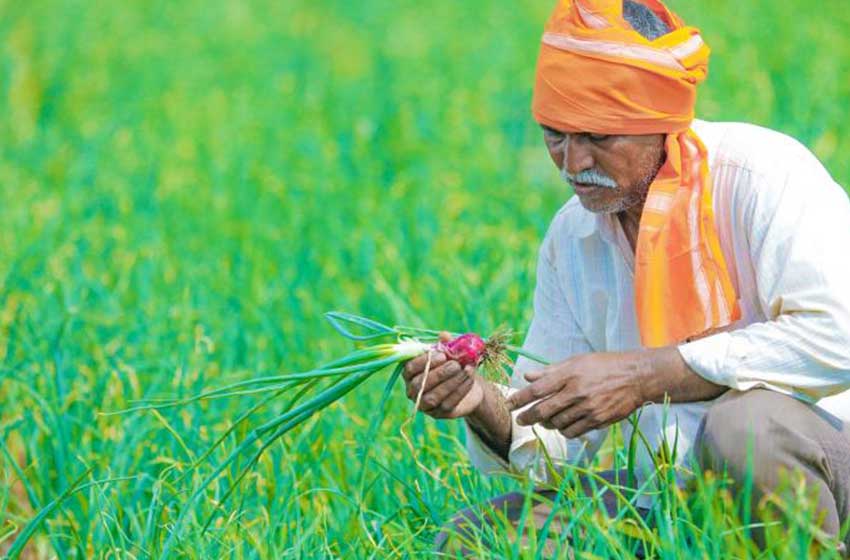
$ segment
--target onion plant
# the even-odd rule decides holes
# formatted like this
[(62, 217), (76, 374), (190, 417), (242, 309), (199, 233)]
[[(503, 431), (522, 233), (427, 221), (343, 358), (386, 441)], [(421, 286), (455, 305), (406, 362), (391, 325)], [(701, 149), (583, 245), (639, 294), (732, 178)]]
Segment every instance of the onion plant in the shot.
[[(276, 416), (253, 428), (228, 456), (214, 468), (195, 490), (185, 505), (163, 549), (163, 557), (168, 554), (188, 512), (194, 511), (194, 506), (209, 485), (226, 470), (237, 464), (245, 455), (249, 459), (239, 469), (234, 481), (217, 503), (223, 505), (266, 450), (279, 439), (380, 372), (392, 371), (389, 384), (396, 382), (406, 361), (428, 352), (441, 352), (462, 364), (478, 366), (486, 376), (499, 376), (511, 365), (510, 354), (519, 354), (545, 364), (543, 359), (509, 343), (511, 331), (500, 330), (485, 339), (474, 333), (462, 334), (404, 326), (388, 326), (370, 319), (342, 312), (328, 312), (325, 317), (339, 334), (357, 343), (359, 347), (343, 357), (311, 370), (249, 379), (209, 390), (185, 399), (153, 400), (123, 412), (179, 406), (199, 401), (249, 395), (255, 395), (259, 400), (236, 417), (233, 423), (194, 463), (193, 468), (208, 460), (214, 450), (255, 412), (275, 400), (283, 400), (284, 404)], [(214, 513), (205, 522), (204, 529), (208, 528), (214, 517)]]

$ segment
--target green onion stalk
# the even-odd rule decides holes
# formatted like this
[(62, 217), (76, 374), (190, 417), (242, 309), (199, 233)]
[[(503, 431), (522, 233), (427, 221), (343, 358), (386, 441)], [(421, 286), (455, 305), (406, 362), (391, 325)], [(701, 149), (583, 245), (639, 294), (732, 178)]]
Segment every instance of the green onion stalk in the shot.
[[(366, 318), (342, 312), (330, 312), (325, 315), (331, 325), (339, 334), (360, 344), (372, 342), (370, 346), (360, 348), (337, 360), (308, 371), (260, 377), (226, 385), (185, 399), (155, 400), (121, 412), (179, 406), (199, 401), (249, 395), (263, 396), (260, 400), (235, 419), (234, 423), (196, 460), (189, 472), (209, 458), (211, 454), (234, 430), (254, 413), (274, 400), (284, 398), (284, 405), (278, 415), (253, 429), (226, 458), (196, 488), (181, 513), (163, 548), (163, 558), (168, 555), (188, 514), (210, 484), (244, 455), (250, 456), (224, 495), (216, 501), (219, 505), (224, 503), (266, 450), (277, 440), (347, 394), (379, 372), (394, 368), (391, 383), (397, 379), (406, 362), (428, 352), (441, 352), (465, 366), (474, 364), (489, 377), (502, 374), (511, 363), (509, 353), (523, 355), (542, 364), (546, 361), (510, 343), (511, 331), (499, 330), (485, 340), (474, 333), (461, 334), (403, 326), (388, 326)], [(213, 513), (203, 526), (205, 531), (214, 518)], [(316, 390), (323, 381), (327, 381), (320, 390)]]

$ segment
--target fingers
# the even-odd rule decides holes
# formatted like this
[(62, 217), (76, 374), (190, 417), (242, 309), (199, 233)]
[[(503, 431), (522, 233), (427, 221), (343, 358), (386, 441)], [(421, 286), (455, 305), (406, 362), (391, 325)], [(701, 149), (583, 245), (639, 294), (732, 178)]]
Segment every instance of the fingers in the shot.
[(422, 373), (407, 384), (408, 397), (414, 402), (419, 398), (419, 410), (435, 418), (455, 418), (469, 414), (483, 400), (483, 390), (479, 385), (476, 370), (472, 365), (462, 369), (456, 361), (449, 361), (433, 372), (429, 373), (425, 388), (420, 397), (419, 393), (424, 376)]
[(567, 438), (575, 438), (583, 435), (591, 430), (603, 426), (596, 425), (590, 416), (585, 416), (569, 426), (565, 429), (559, 431)]
[(516, 418), (518, 424), (523, 425), (530, 425), (547, 422), (553, 417), (563, 412), (568, 411), (570, 407), (577, 403), (577, 399), (569, 394), (557, 393), (538, 402), (521, 413)]
[[(462, 372), (462, 368), (458, 362), (453, 360), (446, 362), (440, 366), (432, 369), (428, 372), (427, 379), (424, 372), (423, 372), (407, 382), (407, 397), (414, 401), (420, 393), (427, 393), (440, 384)], [(424, 381), (424, 390), (422, 387)]]
[(458, 418), (467, 416), (472, 413), (480, 406), (484, 399), (485, 392), (483, 387), (484, 383), (481, 378), (473, 375), (473, 382), (470, 389), (467, 393), (446, 418)]
[(506, 399), (509, 410), (515, 410), (524, 406), (533, 401), (546, 398), (563, 387), (565, 382), (560, 375), (544, 375), (536, 381), (514, 393)]
[(432, 411), (431, 416), (437, 418), (452, 418), (456, 416), (458, 406), (474, 387), (476, 383), (476, 369), (472, 366), (466, 366), (461, 376), (462, 382), (442, 400), (442, 402)]
[(420, 410), (431, 415), (434, 411), (439, 412), (444, 406), (444, 402), (448, 396), (455, 392), (466, 379), (465, 375), (456, 375), (424, 393), (419, 403)]
[[(454, 388), (444, 387), (449, 381), (437, 387), (432, 393), (439, 391), (441, 394), (434, 400), (439, 400), (439, 403), (433, 408), (427, 412), (434, 418), (450, 418), (456, 407), (470, 391), (474, 384), (474, 378), (468, 375), (458, 376), (459, 383)], [(444, 390), (447, 392), (444, 397), (442, 393)]]
[(555, 414), (545, 421), (542, 422), (543, 426), (548, 429), (564, 430), (568, 428), (578, 421), (583, 419), (587, 415), (587, 411), (578, 406), (573, 406), (562, 410)]
[(429, 351), (407, 362), (404, 368), (403, 377), (407, 382), (425, 371), (430, 356), (430, 367), (432, 370), (440, 366), (445, 363), (447, 359), (444, 353), (440, 352)]
[(423, 394), (419, 404), (419, 409), (427, 414), (436, 418), (448, 417), (455, 407), (469, 392), (474, 382), (474, 370), (462, 370)]

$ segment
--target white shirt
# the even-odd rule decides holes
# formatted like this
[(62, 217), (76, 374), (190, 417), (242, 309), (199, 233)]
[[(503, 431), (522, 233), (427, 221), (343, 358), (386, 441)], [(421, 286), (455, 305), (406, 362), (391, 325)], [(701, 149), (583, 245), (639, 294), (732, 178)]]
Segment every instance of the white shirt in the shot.
[[(790, 137), (754, 125), (695, 121), (693, 127), (708, 149), (715, 217), (721, 245), (739, 300), (742, 319), (721, 332), (678, 347), (688, 366), (707, 380), (739, 390), (766, 387), (818, 405), (846, 421), (850, 421), (850, 203), (845, 193), (808, 149)], [(534, 302), (534, 316), (523, 347), (555, 363), (580, 353), (641, 349), (634, 304), (634, 254), (616, 217), (588, 212), (575, 196), (558, 211), (540, 248)], [(548, 480), (544, 449), (557, 466), (591, 459), (602, 443), (608, 430), (593, 431), (580, 438), (567, 439), (555, 430), (518, 425), (514, 419), (508, 465), (467, 428), (467, 447), (473, 464), (486, 473), (510, 470), (524, 473), (539, 481)], [(667, 405), (645, 405), (638, 425), (652, 446), (677, 443), (677, 463), (687, 465), (699, 425), (711, 401)], [(542, 366), (520, 357), (506, 394), (528, 384), (522, 375)], [(652, 461), (645, 446), (638, 446), (638, 474), (651, 472)], [(621, 423), (626, 441), (630, 439), (631, 427), (627, 421)]]

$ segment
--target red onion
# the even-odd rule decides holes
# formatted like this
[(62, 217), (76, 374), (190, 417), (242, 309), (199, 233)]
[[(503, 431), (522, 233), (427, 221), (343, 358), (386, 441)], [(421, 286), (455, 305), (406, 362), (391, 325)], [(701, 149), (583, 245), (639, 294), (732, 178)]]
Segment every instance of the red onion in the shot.
[(437, 345), (437, 350), (445, 353), (450, 359), (455, 360), (463, 367), (469, 365), (478, 366), (484, 357), (487, 347), (485, 341), (478, 335), (474, 333), (466, 333), (449, 340), (442, 340)]

